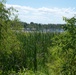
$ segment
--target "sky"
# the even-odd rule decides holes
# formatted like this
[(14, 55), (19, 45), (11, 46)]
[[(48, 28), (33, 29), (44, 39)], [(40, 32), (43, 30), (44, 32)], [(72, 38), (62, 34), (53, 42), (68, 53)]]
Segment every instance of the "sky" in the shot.
[(18, 10), (18, 15), (20, 20), (28, 23), (33, 22), (37, 23), (41, 23), (45, 24), (52, 23), (56, 24), (60, 23), (61, 24), (66, 22), (64, 20), (63, 22), (63, 17), (71, 18), (72, 17), (76, 14), (76, 0), (7, 0), (6, 5), (6, 7), (11, 7), (12, 6), (16, 9)]

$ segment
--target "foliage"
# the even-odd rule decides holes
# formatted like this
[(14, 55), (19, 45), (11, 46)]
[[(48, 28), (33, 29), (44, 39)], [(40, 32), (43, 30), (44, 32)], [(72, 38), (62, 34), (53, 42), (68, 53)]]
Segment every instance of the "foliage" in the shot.
[(13, 68), (11, 67), (16, 68), (16, 66), (18, 63), (17, 59), (15, 58), (19, 58), (19, 55), (18, 55), (20, 52), (20, 47), (19, 46), (20, 44), (16, 37), (16, 36), (11, 28), (11, 23), (10, 18), (12, 15), (11, 11), (13, 11), (13, 9), (9, 8), (7, 9), (5, 5), (4, 6), (4, 1), (2, 1), (4, 0), (0, 1), (0, 70), (2, 70), (4, 72), (12, 69)]
[(30, 69), (34, 71), (42, 70), (45, 66), (46, 68), (46, 64), (48, 61), (47, 57), (48, 59), (48, 47), (50, 47), (51, 43), (51, 39), (49, 38), (51, 38), (55, 35), (51, 33), (44, 33), (38, 32), (40, 33), (36, 32), (33, 32), (35, 33), (22, 33), (24, 34), (20, 33), (17, 35), (19, 40), (20, 40), (21, 44), (22, 53), (21, 54), (23, 59), (22, 60), (22, 64), (25, 68)]
[(52, 45), (54, 46), (50, 48), (51, 58), (50, 56), (51, 60), (50, 60), (52, 64), (50, 64), (51, 66), (50, 67), (53, 72), (56, 73), (55, 75), (59, 74), (58, 75), (62, 74), (63, 75), (75, 75), (76, 71), (76, 64), (75, 66), (76, 62), (75, 59), (76, 61), (76, 27), (75, 23), (76, 25), (76, 21), (75, 17), (74, 17), (70, 19), (66, 19), (65, 17), (65, 21), (67, 22), (66, 26), (64, 26), (65, 32), (61, 34), (58, 36), (54, 37)]
[[(36, 31), (32, 32), (24, 32), (20, 31), (23, 27), (22, 28), (21, 23), (17, 16), (14, 14), (14, 10), (11, 6), (11, 8), (6, 8), (4, 0), (1, 0), (0, 3), (0, 75), (75, 75), (76, 73), (76, 18), (74, 17), (73, 17), (70, 19), (64, 18), (65, 22), (66, 20), (66, 26), (65, 24), (64, 29), (65, 31), (61, 33), (55, 33), (47, 32), (39, 31), (41, 32)], [(41, 29), (45, 28), (46, 29), (50, 27), (55, 27), (52, 25), (47, 27), (46, 25), (40, 26), (42, 25), (38, 24), (32, 22), (29, 24), (26, 23), (25, 28), (35, 28), (37, 27), (37, 29), (41, 28)], [(60, 28), (61, 28), (61, 26), (57, 27)], [(12, 17), (13, 15), (13, 19)], [(36, 26), (37, 24), (38, 26)]]

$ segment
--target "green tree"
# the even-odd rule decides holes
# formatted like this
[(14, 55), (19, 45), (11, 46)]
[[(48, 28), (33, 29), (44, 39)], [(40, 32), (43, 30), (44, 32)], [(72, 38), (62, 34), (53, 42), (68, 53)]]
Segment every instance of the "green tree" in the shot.
[(13, 8), (6, 8), (4, 0), (1, 0), (0, 3), (0, 70), (4, 71), (2, 72), (7, 71), (12, 69), (16, 69), (16, 68), (19, 63), (20, 48), (19, 46), (20, 44), (21, 43), (17, 40), (15, 32), (12, 30), (11, 26), (11, 22), (10, 17), (15, 15), (12, 15), (13, 12)]
[(55, 75), (61, 75), (59, 74), (64, 75), (75, 75), (76, 73), (76, 64), (75, 66), (76, 62), (76, 18), (74, 17), (73, 17), (70, 19), (64, 18), (65, 22), (66, 20), (66, 25), (64, 27), (65, 32), (62, 33), (57, 36), (56, 35), (53, 39), (52, 47), (50, 49), (51, 55), (50, 59), (51, 63), (50, 65), (50, 69), (53, 73)]

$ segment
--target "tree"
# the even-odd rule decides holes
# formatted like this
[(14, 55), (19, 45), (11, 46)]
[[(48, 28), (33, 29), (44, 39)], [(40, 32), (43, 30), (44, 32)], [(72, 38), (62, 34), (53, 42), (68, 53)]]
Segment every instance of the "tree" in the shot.
[(20, 42), (17, 40), (15, 32), (12, 30), (11, 25), (11, 21), (10, 17), (15, 15), (12, 15), (13, 11), (13, 8), (6, 8), (4, 0), (1, 0), (0, 3), (0, 70), (4, 71), (2, 72), (7, 71), (12, 69), (16, 69), (16, 68), (19, 63), (20, 48), (20, 46), (19, 48)]
[(56, 75), (54, 74), (58, 75), (56, 74), (61, 75), (59, 74), (64, 75), (75, 75), (76, 73), (76, 64), (75, 66), (76, 62), (75, 59), (76, 61), (76, 18), (74, 17), (70, 18), (71, 19), (64, 18), (65, 22), (66, 20), (66, 25), (64, 27), (65, 32), (62, 33), (57, 36), (56, 35), (53, 39), (52, 47), (50, 49), (51, 55), (50, 60), (51, 58), (50, 62), (51, 60), (51, 65), (50, 68), (52, 72), (53, 70), (54, 75)]

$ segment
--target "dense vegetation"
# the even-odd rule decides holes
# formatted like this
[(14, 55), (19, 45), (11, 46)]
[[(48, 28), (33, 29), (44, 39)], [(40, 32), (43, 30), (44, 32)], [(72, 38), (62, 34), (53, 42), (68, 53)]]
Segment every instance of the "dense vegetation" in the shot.
[[(76, 75), (76, 19), (75, 17), (69, 18), (71, 19), (64, 18), (65, 22), (66, 20), (66, 25), (63, 26), (64, 32), (60, 33), (56, 32), (55, 33), (49, 32), (43, 33), (45, 32), (36, 32), (38, 31), (30, 32), (22, 32), (21, 29), (23, 28), (21, 24), (22, 24), (17, 17), (18, 16), (13, 15), (15, 11), (17, 11), (12, 8), (6, 8), (4, 1), (5, 0), (1, 0), (0, 3), (0, 75)], [(46, 25), (43, 27), (47, 27)], [(32, 22), (31, 24), (33, 24)], [(34, 24), (33, 26), (35, 26)], [(12, 17), (13, 16), (13, 19)]]

